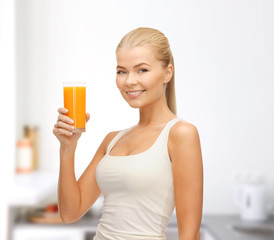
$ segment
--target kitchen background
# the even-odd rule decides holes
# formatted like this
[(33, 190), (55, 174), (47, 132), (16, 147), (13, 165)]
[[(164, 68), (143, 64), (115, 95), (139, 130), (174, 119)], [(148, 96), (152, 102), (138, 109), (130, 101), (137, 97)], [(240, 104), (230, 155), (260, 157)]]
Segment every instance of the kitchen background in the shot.
[[(261, 176), (265, 184), (268, 202), (274, 203), (274, 125), (274, 74), (273, 70), (274, 58), (273, 1), (239, 0), (182, 1), (176, 0), (165, 1), (153, 0), (149, 1), (141, 0), (135, 2), (122, 0), (110, 1), (20, 0), (14, 1), (0, 0), (1, 60), (1, 80), (4, 92), (1, 96), (1, 115), (3, 158), (1, 170), (1, 187), (5, 194), (1, 210), (0, 231), (3, 239), (10, 220), (8, 207), (19, 195), (13, 191), (19, 190), (12, 180), (23, 175), (15, 174), (16, 162), (16, 142), (23, 138), (25, 125), (38, 130), (38, 167), (35, 171), (37, 179), (43, 182), (46, 178), (44, 174), (50, 174), (53, 184), (57, 179), (59, 160), (59, 144), (52, 132), (57, 116), (57, 108), (63, 105), (62, 85), (63, 81), (87, 81), (87, 110), (92, 116), (87, 125), (87, 132), (83, 134), (79, 142), (76, 154), (76, 175), (80, 176), (90, 161), (105, 135), (110, 131), (122, 129), (134, 125), (138, 120), (138, 110), (130, 108), (120, 95), (115, 83), (115, 48), (122, 36), (129, 31), (140, 26), (153, 27), (162, 31), (169, 39), (174, 56), (176, 73), (176, 88), (178, 116), (196, 125), (200, 134), (204, 166), (204, 214), (239, 214), (239, 208), (235, 203), (235, 194), (239, 185), (249, 178)], [(56, 191), (49, 193), (49, 202), (56, 202)]]

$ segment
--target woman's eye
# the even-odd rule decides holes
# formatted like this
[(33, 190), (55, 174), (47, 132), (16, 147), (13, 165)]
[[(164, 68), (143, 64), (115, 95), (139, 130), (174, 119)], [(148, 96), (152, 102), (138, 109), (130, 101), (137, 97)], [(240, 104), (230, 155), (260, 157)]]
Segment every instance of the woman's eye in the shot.
[(117, 74), (125, 74), (127, 72), (123, 71), (119, 70), (121, 71), (117, 71)]
[(149, 70), (145, 69), (141, 69), (138, 71), (142, 73), (143, 72), (147, 72)]

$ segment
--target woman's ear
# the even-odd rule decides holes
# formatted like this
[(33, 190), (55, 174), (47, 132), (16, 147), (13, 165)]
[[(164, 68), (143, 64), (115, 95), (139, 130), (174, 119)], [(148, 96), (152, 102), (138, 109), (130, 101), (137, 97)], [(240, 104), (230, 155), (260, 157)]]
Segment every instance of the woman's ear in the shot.
[(171, 64), (169, 64), (166, 69), (166, 74), (164, 83), (168, 83), (171, 79), (173, 74), (173, 65)]

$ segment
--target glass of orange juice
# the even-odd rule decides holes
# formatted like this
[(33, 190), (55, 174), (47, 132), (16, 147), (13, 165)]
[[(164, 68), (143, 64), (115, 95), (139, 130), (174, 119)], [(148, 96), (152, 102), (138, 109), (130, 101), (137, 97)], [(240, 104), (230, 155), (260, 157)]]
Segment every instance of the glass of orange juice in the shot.
[(86, 83), (84, 82), (80, 82), (77, 81), (73, 82), (64, 82), (63, 84), (64, 100), (64, 106), (68, 111), (66, 114), (68, 117), (74, 120), (74, 123), (71, 125), (75, 127), (74, 128), (73, 132), (85, 132), (86, 116)]

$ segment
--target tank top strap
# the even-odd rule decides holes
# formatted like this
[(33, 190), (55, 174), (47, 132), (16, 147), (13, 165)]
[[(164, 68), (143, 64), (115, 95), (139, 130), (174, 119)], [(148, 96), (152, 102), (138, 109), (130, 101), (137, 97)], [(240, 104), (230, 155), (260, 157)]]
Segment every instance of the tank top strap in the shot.
[[(169, 132), (171, 127), (177, 122), (184, 119), (180, 118), (177, 117), (169, 121), (165, 126), (156, 140), (155, 145), (159, 144), (159, 140), (160, 141), (160, 145), (165, 148), (167, 147)], [(124, 129), (118, 132), (115, 137), (114, 137), (110, 143), (107, 148), (107, 155), (111, 150), (112, 148), (115, 144), (124, 134), (130, 130), (135, 127), (135, 125), (129, 128)]]
[(125, 129), (122, 130), (117, 133), (115, 137), (114, 137), (110, 143), (107, 148), (107, 152), (105, 153), (109, 153), (109, 152), (118, 140), (128, 131), (135, 126), (132, 126), (132, 127)]
[(180, 121), (184, 119), (178, 117), (176, 118), (175, 118), (169, 121), (164, 128), (162, 132), (161, 141), (161, 146), (165, 149), (167, 150), (167, 146), (168, 142), (169, 132), (172, 126), (176, 124), (179, 120)]

